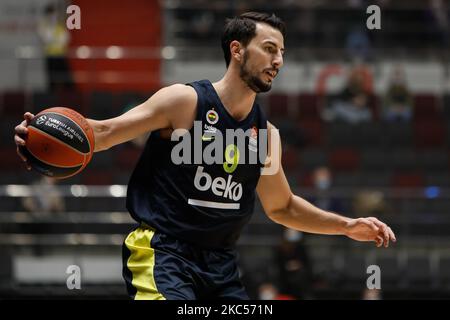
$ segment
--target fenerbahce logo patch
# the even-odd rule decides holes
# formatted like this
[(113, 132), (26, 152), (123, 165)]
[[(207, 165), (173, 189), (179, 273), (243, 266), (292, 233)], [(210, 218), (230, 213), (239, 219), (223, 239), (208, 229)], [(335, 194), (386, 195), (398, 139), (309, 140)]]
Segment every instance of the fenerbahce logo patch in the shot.
[(214, 110), (209, 110), (206, 114), (206, 119), (209, 124), (213, 125), (217, 123), (219, 119), (218, 113)]

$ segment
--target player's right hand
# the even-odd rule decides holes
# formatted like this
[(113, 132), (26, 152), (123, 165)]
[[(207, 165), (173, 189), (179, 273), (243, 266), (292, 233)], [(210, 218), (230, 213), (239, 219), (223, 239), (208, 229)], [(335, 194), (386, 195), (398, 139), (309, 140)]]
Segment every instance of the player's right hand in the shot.
[(34, 117), (33, 113), (27, 112), (24, 115), (24, 120), (20, 124), (15, 127), (15, 134), (14, 139), (16, 146), (17, 153), (22, 160), (25, 164), (28, 170), (31, 170), (31, 167), (27, 161), (26, 157), (21, 153), (20, 148), (25, 146), (25, 140), (24, 140), (28, 133), (28, 131), (27, 127), (31, 121)]

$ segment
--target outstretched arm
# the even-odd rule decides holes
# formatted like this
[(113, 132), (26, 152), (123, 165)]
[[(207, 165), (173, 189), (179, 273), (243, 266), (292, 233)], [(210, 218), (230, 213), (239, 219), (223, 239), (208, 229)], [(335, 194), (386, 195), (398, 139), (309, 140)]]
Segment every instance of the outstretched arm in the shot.
[[(269, 138), (269, 150), (272, 143), (278, 144), (279, 155), (275, 155), (269, 154), (271, 160), (279, 163), (279, 169), (274, 175), (262, 175), (258, 183), (257, 190), (258, 195), (264, 209), (269, 218), (278, 223), (290, 228), (306, 232), (333, 235), (345, 235), (355, 240), (362, 241), (375, 241), (378, 247), (384, 244), (387, 248), (389, 241), (396, 241), (395, 236), (391, 229), (384, 223), (373, 217), (352, 219), (342, 216), (338, 214), (326, 211), (320, 209), (298, 196), (293, 194), (288, 183), (281, 165), (281, 145), (279, 136), (272, 134), (273, 140)], [(276, 129), (271, 125), (269, 125), (269, 130)]]
[(111, 147), (133, 139), (145, 133), (159, 129), (170, 128), (177, 128), (185, 126), (178, 119), (186, 120), (189, 116), (184, 117), (179, 113), (193, 111), (196, 104), (197, 98), (196, 94), (193, 88), (185, 85), (178, 84), (163, 88), (157, 92), (146, 101), (125, 113), (117, 117), (104, 120), (97, 120), (87, 119), (94, 131), (96, 148), (95, 151), (100, 151), (108, 149)]
[[(147, 132), (159, 129), (184, 128), (189, 129), (195, 115), (195, 108), (197, 101), (197, 96), (193, 88), (182, 84), (176, 84), (171, 86), (163, 88), (157, 92), (146, 101), (125, 113), (117, 117), (104, 120), (99, 120), (87, 119), (94, 132), (95, 142), (95, 152), (106, 150), (116, 145), (133, 139)], [(27, 126), (35, 116), (32, 113), (26, 112), (24, 115), (24, 121), (15, 127), (15, 142), (17, 146), (17, 152), (24, 162), (26, 158), (20, 153), (19, 146), (25, 146), (25, 138), (28, 133)]]

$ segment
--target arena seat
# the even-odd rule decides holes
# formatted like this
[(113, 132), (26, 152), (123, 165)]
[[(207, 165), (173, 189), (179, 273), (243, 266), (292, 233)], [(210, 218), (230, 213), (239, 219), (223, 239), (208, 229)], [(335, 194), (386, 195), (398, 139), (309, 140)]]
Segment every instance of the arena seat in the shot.
[(7, 116), (2, 116), (2, 123), (0, 126), (0, 146), (13, 148), (15, 146), (13, 134), (14, 134), (14, 129), (16, 125), (23, 121), (23, 116), (13, 116), (5, 117)]
[(314, 182), (313, 181), (313, 172), (311, 171), (301, 171), (297, 176), (297, 186), (302, 187), (313, 187)]
[(376, 257), (376, 264), (379, 266), (382, 273), (382, 286), (389, 288), (396, 287), (403, 281), (404, 275), (404, 269), (400, 266), (398, 257), (396, 254), (388, 253), (378, 253)]
[(425, 172), (430, 173), (439, 172), (441, 173), (446, 171), (448, 167), (449, 163), (449, 156), (445, 149), (431, 149), (423, 152), (417, 152), (416, 158), (419, 169)]
[(423, 187), (424, 183), (424, 179), (422, 175), (419, 173), (414, 172), (411, 172), (407, 173), (394, 173), (391, 183), (392, 187), (406, 188), (414, 188)]
[(303, 134), (303, 141), (306, 147), (320, 146), (323, 145), (324, 139), (324, 126), (323, 121), (311, 119), (306, 120), (301, 120), (298, 124), (298, 128)]
[(120, 115), (123, 110), (116, 106), (114, 97), (112, 93), (104, 91), (94, 91), (89, 94), (89, 114), (91, 118), (98, 119), (104, 119), (109, 118)]
[(376, 188), (384, 188), (389, 187), (392, 175), (390, 171), (373, 171), (369, 172), (362, 172), (360, 180), (361, 186), (371, 187)]
[(333, 178), (333, 187), (358, 187), (362, 186), (361, 182), (362, 178), (360, 173), (336, 173)]
[(268, 97), (269, 111), (269, 118), (288, 117), (289, 115), (289, 96), (286, 94), (281, 94), (275, 93), (277, 94), (272, 94)]
[[(44, 109), (56, 106), (60, 103), (57, 103), (57, 98), (55, 94), (48, 92), (34, 92), (32, 95), (32, 108), (31, 112), (37, 113)], [(73, 104), (67, 104), (63, 103), (65, 104), (59, 104), (62, 106), (70, 106)], [(75, 107), (77, 107), (76, 104)]]
[(327, 145), (331, 147), (346, 147), (355, 145), (357, 140), (354, 138), (358, 135), (358, 131), (356, 126), (342, 122), (333, 122), (327, 126)]
[(425, 182), (427, 186), (449, 187), (450, 187), (450, 174), (446, 172), (437, 172), (437, 171), (433, 173), (427, 173), (425, 177)]
[(128, 144), (122, 146), (116, 150), (116, 157), (115, 162), (121, 170), (128, 170), (131, 174), (131, 171), (135, 166), (142, 152), (143, 151), (139, 148), (134, 147)]
[(108, 171), (90, 169), (86, 168), (80, 175), (81, 177), (81, 181), (83, 184), (92, 185), (108, 185), (112, 184), (113, 180), (113, 174), (110, 170), (106, 170)]
[(320, 166), (324, 166), (328, 164), (328, 155), (323, 149), (319, 148), (309, 148), (305, 149), (299, 153), (299, 171), (301, 172), (305, 170), (312, 170)]
[(114, 165), (114, 155), (116, 151), (114, 148), (109, 150), (100, 152), (96, 152), (93, 156), (91, 162), (87, 166), (91, 169), (112, 169)]
[(414, 125), (414, 143), (417, 148), (435, 148), (444, 146), (446, 138), (446, 129), (444, 123), (441, 121), (423, 121)]
[(58, 106), (71, 108), (82, 114), (82, 115), (86, 117), (90, 117), (89, 113), (87, 109), (86, 101), (86, 97), (84, 93), (75, 91), (60, 91), (56, 96), (56, 103)]
[(416, 289), (421, 288), (428, 288), (431, 283), (431, 269), (430, 260), (428, 256), (417, 256), (413, 257), (408, 257), (406, 272), (408, 280), (408, 286)]
[(25, 111), (26, 97), (24, 93), (25, 92), (18, 91), (14, 92), (5, 92), (3, 96), (3, 100), (0, 109), (2, 116), (8, 116), (22, 118), (23, 114)]
[(21, 160), (17, 155), (15, 146), (9, 143), (7, 147), (0, 147), (1, 171), (5, 171), (9, 171), (7, 172), (23, 170), (24, 166)]
[(414, 109), (413, 107), (414, 121), (419, 122), (425, 120), (434, 120), (439, 119), (442, 113), (440, 112), (438, 98), (437, 96), (430, 94), (416, 94), (414, 97)]
[(300, 120), (315, 120), (317, 121), (321, 119), (320, 115), (320, 111), (318, 105), (318, 99), (317, 95), (313, 94), (306, 93), (302, 93), (297, 97), (298, 109), (298, 115)]
[(390, 162), (392, 162), (392, 167), (396, 172), (413, 171), (418, 169), (417, 157), (416, 152), (412, 149), (402, 148), (393, 149), (390, 153)]
[(359, 168), (360, 164), (360, 155), (357, 150), (348, 148), (338, 148), (340, 149), (335, 149), (330, 152), (329, 156), (330, 166), (332, 170), (337, 172), (342, 171), (350, 172), (355, 171)]
[(442, 288), (446, 289), (450, 289), (450, 256), (445, 256), (441, 258), (439, 262), (439, 283)]
[(393, 166), (392, 158), (392, 154), (383, 149), (373, 148), (369, 148), (371, 149), (366, 149), (362, 151), (361, 155), (361, 159), (362, 169), (367, 172), (372, 171), (384, 171), (391, 170)]
[(405, 148), (412, 147), (414, 139), (412, 125), (409, 123), (386, 123), (382, 128), (384, 141), (383, 143), (386, 148), (392, 148), (403, 147)]
[(299, 160), (298, 158), (298, 154), (296, 149), (292, 147), (287, 146), (283, 148), (282, 162), (283, 168), (287, 171), (291, 171), (297, 169)]
[(371, 148), (379, 148), (383, 146), (383, 135), (384, 133), (382, 123), (374, 121), (368, 124), (364, 123), (358, 125), (359, 128), (355, 130), (355, 134), (354, 138), (356, 138), (358, 142), (358, 147), (362, 149)]

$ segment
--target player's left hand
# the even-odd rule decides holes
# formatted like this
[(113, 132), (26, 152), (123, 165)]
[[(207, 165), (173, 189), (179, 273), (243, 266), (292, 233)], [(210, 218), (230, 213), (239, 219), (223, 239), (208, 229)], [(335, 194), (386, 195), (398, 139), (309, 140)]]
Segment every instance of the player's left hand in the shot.
[(396, 238), (394, 233), (391, 228), (384, 223), (380, 221), (374, 217), (370, 217), (364, 218), (351, 219), (347, 224), (345, 228), (345, 235), (352, 239), (359, 241), (374, 241), (379, 248), (384, 244), (385, 247), (388, 247), (390, 241), (396, 242)]

